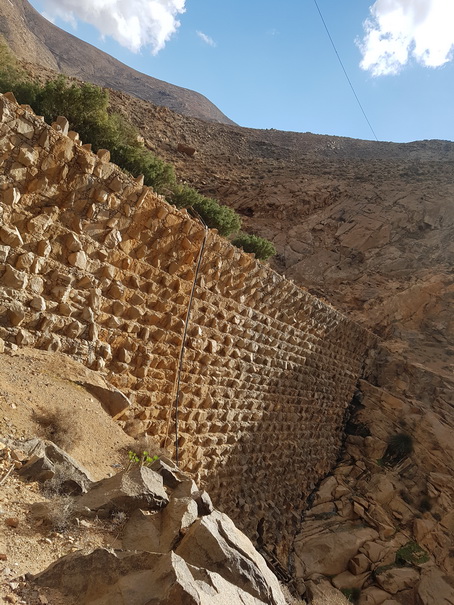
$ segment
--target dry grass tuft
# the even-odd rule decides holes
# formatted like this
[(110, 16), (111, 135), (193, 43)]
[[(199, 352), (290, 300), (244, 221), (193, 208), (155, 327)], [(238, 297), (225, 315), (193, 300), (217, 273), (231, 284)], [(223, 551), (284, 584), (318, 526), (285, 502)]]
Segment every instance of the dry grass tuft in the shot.
[(39, 437), (51, 441), (64, 450), (69, 452), (81, 441), (83, 434), (82, 427), (77, 421), (76, 414), (68, 410), (61, 410), (57, 412), (52, 410), (33, 411), (33, 420), (40, 426)]

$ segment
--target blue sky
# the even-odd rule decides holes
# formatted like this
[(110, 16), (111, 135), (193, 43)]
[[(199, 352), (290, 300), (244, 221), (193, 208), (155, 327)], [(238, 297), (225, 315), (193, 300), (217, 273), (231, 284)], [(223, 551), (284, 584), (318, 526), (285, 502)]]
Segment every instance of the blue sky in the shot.
[[(202, 92), (238, 125), (256, 128), (271, 128), (370, 139), (374, 138), (342, 70), (319, 15), (314, 0), (282, 0), (278, 3), (267, 0), (231, 0), (227, 2), (212, 0), (30, 0), (32, 5), (58, 25), (138, 70), (171, 83)], [(454, 0), (327, 0), (316, 0), (358, 97), (379, 140), (402, 142), (426, 139), (454, 139)]]

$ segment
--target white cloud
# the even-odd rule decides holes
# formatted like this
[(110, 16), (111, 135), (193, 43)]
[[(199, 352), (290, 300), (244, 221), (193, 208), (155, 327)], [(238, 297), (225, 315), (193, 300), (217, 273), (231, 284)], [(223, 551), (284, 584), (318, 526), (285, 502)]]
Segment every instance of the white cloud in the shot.
[(422, 65), (428, 67), (439, 67), (452, 59), (454, 51), (454, 0), (377, 0), (370, 8), (371, 18), (364, 22), (365, 36), (358, 44), (363, 56), (360, 66), (365, 70), (369, 70), (375, 76), (398, 73), (412, 58)]
[(197, 31), (196, 33), (202, 41), (210, 46), (215, 47), (216, 45), (216, 43), (211, 37), (200, 31)]
[(79, 19), (96, 27), (103, 36), (110, 36), (122, 45), (134, 52), (138, 52), (143, 47), (150, 46), (154, 55), (158, 53), (179, 27), (178, 15), (185, 11), (185, 0), (43, 0), (47, 19), (54, 19), (59, 17), (69, 23), (73, 24)]
[(44, 18), (52, 23), (55, 23), (55, 19), (56, 18), (52, 17), (45, 12), (43, 12), (41, 13)]

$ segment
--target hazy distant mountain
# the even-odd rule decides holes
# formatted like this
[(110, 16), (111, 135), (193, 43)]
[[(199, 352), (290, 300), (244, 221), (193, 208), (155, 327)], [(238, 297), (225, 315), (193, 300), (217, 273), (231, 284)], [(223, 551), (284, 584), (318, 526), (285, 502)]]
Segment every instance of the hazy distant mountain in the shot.
[(45, 19), (25, 0), (0, 0), (0, 31), (19, 58), (100, 85), (123, 91), (158, 105), (165, 106), (180, 114), (200, 118), (207, 121), (228, 124), (235, 124), (206, 98), (197, 92), (176, 86), (143, 74), (129, 67), (89, 44), (62, 30)]

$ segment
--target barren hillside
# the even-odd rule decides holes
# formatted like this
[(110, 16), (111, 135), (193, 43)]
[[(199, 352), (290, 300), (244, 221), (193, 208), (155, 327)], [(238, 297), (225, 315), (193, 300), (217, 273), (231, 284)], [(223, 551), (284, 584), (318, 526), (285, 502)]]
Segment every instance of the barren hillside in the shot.
[(16, 54), (20, 58), (71, 76), (75, 76), (89, 82), (125, 91), (130, 94), (158, 105), (168, 106), (178, 113), (198, 117), (208, 121), (234, 124), (215, 105), (202, 95), (194, 91), (179, 87), (138, 72), (89, 44), (62, 30), (45, 19), (25, 0), (0, 0), (0, 31)]

